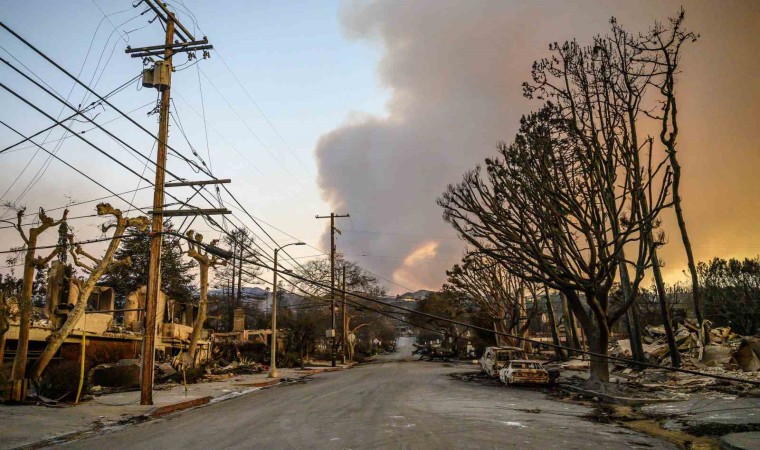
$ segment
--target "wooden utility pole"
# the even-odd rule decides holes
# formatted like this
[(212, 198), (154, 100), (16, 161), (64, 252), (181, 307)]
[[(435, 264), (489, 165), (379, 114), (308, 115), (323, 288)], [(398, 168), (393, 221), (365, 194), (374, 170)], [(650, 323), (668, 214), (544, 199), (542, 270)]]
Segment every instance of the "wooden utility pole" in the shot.
[(331, 336), (332, 340), (331, 349), (331, 363), (332, 367), (336, 367), (336, 357), (335, 353), (336, 347), (335, 333), (336, 327), (335, 294), (335, 255), (336, 251), (335, 240), (335, 234), (336, 230), (340, 235), (340, 231), (335, 226), (335, 219), (350, 217), (350, 214), (341, 215), (337, 215), (333, 212), (328, 216), (314, 216), (318, 219), (330, 219), (331, 235), (330, 266), (331, 294)]
[(242, 307), (242, 273), (244, 254), (244, 246), (245, 242), (243, 242), (244, 238), (241, 235), (241, 241), (239, 245), (238, 275), (237, 282), (236, 302), (235, 303), (236, 308)]
[(173, 53), (171, 46), (173, 42), (174, 30), (174, 22), (172, 14), (166, 25), (164, 60), (168, 65), (166, 85), (161, 94), (157, 160), (153, 206), (153, 213), (151, 231), (149, 274), (146, 297), (146, 315), (143, 345), (141, 375), (141, 405), (153, 405), (152, 391), (154, 372), (155, 342), (157, 331), (157, 308), (161, 285), (161, 275), (160, 270), (163, 224), (163, 217), (165, 170), (167, 151), (170, 97), (171, 65)]
[(342, 268), (342, 322), (341, 333), (343, 345), (342, 346), (342, 364), (346, 364), (347, 350), (347, 341), (348, 333), (347, 335), (346, 312), (346, 268), (345, 263)]
[[(153, 203), (148, 286), (147, 287), (145, 323), (142, 356), (141, 379), (141, 405), (153, 405), (152, 391), (153, 385), (155, 348), (157, 329), (157, 312), (161, 286), (161, 275), (160, 271), (163, 234), (164, 204), (164, 193), (169, 121), (170, 92), (172, 68), (172, 58), (175, 53), (211, 49), (206, 38), (198, 42), (177, 19), (164, 3), (156, 0), (143, 0), (165, 25), (165, 43), (161, 45), (133, 49), (129, 46), (125, 51), (134, 58), (163, 57), (163, 60), (156, 62), (152, 68), (143, 71), (143, 86), (154, 87), (160, 91), (161, 95), (155, 181)], [(180, 39), (174, 42), (175, 34)]]

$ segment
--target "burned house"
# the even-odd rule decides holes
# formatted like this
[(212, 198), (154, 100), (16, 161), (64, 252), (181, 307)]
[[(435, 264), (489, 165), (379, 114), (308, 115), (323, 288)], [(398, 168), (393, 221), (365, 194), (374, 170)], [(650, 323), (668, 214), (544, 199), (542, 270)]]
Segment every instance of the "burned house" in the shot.
[[(98, 363), (115, 362), (121, 359), (136, 359), (141, 357), (144, 328), (146, 288), (141, 288), (127, 296), (124, 308), (116, 308), (114, 289), (106, 286), (96, 286), (88, 298), (86, 311), (76, 324), (73, 332), (68, 336), (55, 358), (59, 360), (75, 360), (79, 358), (84, 334), (85, 356), (89, 361)], [(159, 359), (168, 358), (187, 350), (194, 323), (198, 315), (198, 306), (179, 303), (161, 293), (159, 297), (156, 351)], [(77, 302), (79, 292), (75, 282), (67, 283), (67, 295), (62, 299), (61, 283), (50, 282), (44, 308), (35, 308), (30, 330), (29, 357), (33, 362), (47, 345), (48, 338), (65, 323), (66, 318)], [(19, 332), (19, 324), (11, 322), (5, 341), (5, 348), (0, 350), (4, 361), (12, 361), (15, 356)], [(208, 330), (203, 330), (198, 345), (198, 359), (208, 359), (211, 345)], [(50, 280), (56, 280), (56, 273), (52, 268)]]

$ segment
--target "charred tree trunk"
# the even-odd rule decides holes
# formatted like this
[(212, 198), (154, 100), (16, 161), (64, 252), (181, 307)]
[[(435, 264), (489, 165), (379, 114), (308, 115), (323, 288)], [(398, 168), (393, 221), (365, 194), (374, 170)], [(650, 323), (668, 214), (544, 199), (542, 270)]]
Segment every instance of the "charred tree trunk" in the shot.
[(564, 293), (559, 293), (562, 297), (564, 310), (565, 314), (566, 322), (565, 330), (566, 338), (569, 347), (580, 350), (581, 348), (580, 342), (577, 333), (577, 329), (574, 315), (572, 309), (569, 307), (567, 297)]
[[(600, 326), (586, 331), (587, 340), (590, 352), (602, 355), (607, 355), (609, 340), (609, 334), (605, 327)], [(589, 382), (591, 385), (609, 382), (609, 364), (607, 359), (603, 357), (592, 355), (590, 358), (590, 375)]]
[(236, 307), (241, 307), (242, 305), (242, 273), (244, 250), (244, 248), (241, 242), (239, 255), (238, 268), (237, 288), (236, 297)]
[(20, 380), (25, 379), (32, 311), (32, 292), (35, 269), (34, 262), (34, 247), (36, 247), (36, 238), (31, 239), (31, 235), (25, 258), (21, 293), (18, 299), (19, 319), (19, 333), (14, 361), (11, 373), (11, 380)]
[[(192, 229), (186, 233), (188, 237), (196, 242), (189, 241), (189, 247), (187, 254), (199, 263), (200, 281), (200, 287), (199, 308), (198, 315), (194, 321), (187, 354), (191, 360), (191, 364), (195, 366), (197, 360), (196, 355), (197, 346), (207, 314), (208, 296), (208, 272), (210, 268), (220, 264), (225, 266), (226, 262), (221, 262), (208, 255), (201, 247), (203, 236), (194, 232)], [(218, 241), (212, 241), (210, 245), (215, 246)]]
[(632, 357), (636, 362), (644, 362), (644, 355), (638, 319), (634, 310), (633, 305), (636, 301), (631, 297), (637, 295), (632, 289), (629, 273), (625, 262), (621, 260), (620, 267), (620, 278), (621, 290), (623, 294), (623, 301), (632, 305), (626, 313), (626, 325), (629, 336)]
[(191, 359), (191, 363), (194, 367), (197, 359), (196, 354), (197, 346), (207, 314), (208, 272), (208, 265), (203, 264), (199, 264), (200, 278), (200, 293), (198, 315), (193, 324), (193, 328), (188, 346), (188, 355)]
[(560, 348), (561, 344), (558, 331), (554, 313), (553, 307), (549, 293), (548, 289), (545, 285), (545, 291), (547, 307), (547, 313), (551, 330), (553, 344), (555, 345), (554, 352), (555, 350), (555, 356), (560, 359), (565, 359), (566, 356), (562, 348)]
[(671, 363), (673, 367), (680, 367), (681, 363), (680, 354), (676, 345), (674, 333), (670, 316), (667, 306), (667, 295), (661, 271), (660, 262), (657, 256), (656, 249), (653, 243), (652, 247), (653, 267), (653, 272), (660, 310), (661, 315), (668, 345)]
[[(705, 328), (701, 302), (701, 295), (696, 264), (686, 226), (681, 203), (681, 198), (679, 193), (681, 169), (676, 156), (675, 148), (668, 152), (673, 172), (673, 201), (682, 242), (687, 256), (687, 262), (691, 280), (692, 294), (692, 299), (697, 320), (703, 344), (709, 344), (710, 340), (710, 334)], [(676, 108), (674, 103), (673, 108)]]
[(498, 346), (504, 346), (513, 345), (513, 339), (512, 339), (504, 334), (509, 333), (509, 329), (504, 322), (504, 320), (497, 320), (499, 319), (493, 321), (494, 333), (496, 344)]
[[(590, 352), (594, 354), (590, 356), (590, 377), (588, 381), (589, 385), (593, 386), (609, 382), (609, 368), (607, 356), (608, 350), (610, 329), (606, 318), (602, 313), (593, 307), (590, 312), (586, 312), (583, 307), (579, 297), (575, 292), (567, 292), (568, 305), (578, 319), (585, 334), (588, 346)], [(600, 303), (593, 292), (585, 292), (586, 300), (589, 305)]]

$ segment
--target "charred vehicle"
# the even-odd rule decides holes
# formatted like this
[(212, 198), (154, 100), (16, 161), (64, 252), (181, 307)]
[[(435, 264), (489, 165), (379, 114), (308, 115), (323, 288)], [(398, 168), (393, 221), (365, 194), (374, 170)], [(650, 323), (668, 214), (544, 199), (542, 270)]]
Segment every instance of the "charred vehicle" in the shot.
[(516, 384), (550, 384), (550, 375), (539, 362), (528, 360), (511, 360), (499, 373), (499, 377), (502, 382), (507, 385)]
[(480, 360), (480, 365), (483, 371), (489, 376), (495, 378), (499, 376), (499, 372), (511, 361), (516, 359), (523, 360), (527, 360), (527, 354), (523, 349), (516, 347), (487, 347), (484, 352)]

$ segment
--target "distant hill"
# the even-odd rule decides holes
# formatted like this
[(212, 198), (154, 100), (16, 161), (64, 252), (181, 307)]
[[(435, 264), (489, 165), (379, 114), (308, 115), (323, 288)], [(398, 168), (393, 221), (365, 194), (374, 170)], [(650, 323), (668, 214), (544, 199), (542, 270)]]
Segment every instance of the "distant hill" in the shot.
[[(259, 309), (263, 311), (267, 311), (271, 308), (272, 296), (271, 291), (257, 286), (251, 287), (241, 287), (241, 300), (243, 304), (255, 305)], [(291, 307), (299, 305), (303, 300), (303, 296), (287, 291), (283, 291), (280, 297), (281, 307)], [(208, 291), (210, 296), (223, 296), (227, 294), (227, 290), (217, 289), (213, 289)]]
[(413, 299), (417, 301), (427, 299), (434, 291), (422, 289), (414, 292), (408, 292), (397, 296), (397, 298), (404, 299)]

